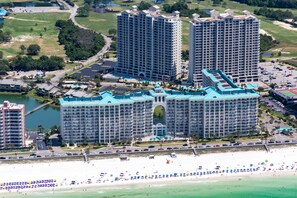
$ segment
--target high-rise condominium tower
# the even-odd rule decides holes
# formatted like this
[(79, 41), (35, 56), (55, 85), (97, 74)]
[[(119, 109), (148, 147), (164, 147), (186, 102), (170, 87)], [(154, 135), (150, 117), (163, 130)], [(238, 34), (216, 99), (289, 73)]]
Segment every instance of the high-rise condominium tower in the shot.
[(158, 6), (154, 6), (145, 11), (138, 11), (136, 6), (133, 6), (132, 9), (123, 12), (117, 16), (117, 49), (118, 63), (115, 69), (116, 72), (124, 75), (159, 80), (170, 80), (178, 78), (180, 74), (181, 60), (181, 20), (178, 11), (169, 16), (162, 15)]
[(238, 16), (234, 16), (232, 10), (226, 10), (226, 13), (220, 14), (217, 11), (213, 10), (210, 18), (199, 18), (199, 15), (195, 14), (194, 13), (192, 22), (190, 24), (189, 55), (190, 59), (189, 64), (189, 80), (195, 84), (200, 84), (202, 81), (202, 70), (205, 69), (223, 70), (228, 75), (236, 82), (243, 82), (258, 81), (259, 43), (259, 29), (260, 23), (258, 19), (251, 15), (248, 11), (243, 11), (244, 15)]
[(4, 103), (0, 105), (0, 148), (16, 148), (21, 147), (25, 145), (25, 109), (24, 105), (17, 104), (8, 102), (9, 101), (4, 101)]

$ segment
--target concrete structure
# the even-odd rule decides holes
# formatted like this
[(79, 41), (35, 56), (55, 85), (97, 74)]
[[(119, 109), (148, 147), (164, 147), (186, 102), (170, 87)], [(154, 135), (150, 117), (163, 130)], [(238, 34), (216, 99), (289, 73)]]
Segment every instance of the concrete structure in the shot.
[(123, 75), (143, 78), (147, 79), (162, 80), (166, 81), (179, 78), (181, 71), (181, 19), (178, 12), (174, 12), (171, 16), (162, 15), (158, 6), (154, 6), (145, 11), (138, 11), (136, 6), (133, 6), (132, 9), (123, 12), (117, 15), (117, 51), (118, 63), (115, 69), (116, 72)]
[(232, 10), (226, 10), (226, 13), (220, 14), (217, 11), (213, 10), (210, 18), (199, 18), (199, 15), (195, 14), (193, 15), (193, 19), (190, 23), (189, 55), (189, 80), (196, 85), (200, 85), (202, 81), (202, 75), (201, 71), (204, 69), (219, 70), (223, 70), (236, 82), (245, 82), (258, 81), (258, 73), (259, 51), (260, 44), (259, 31), (260, 23), (258, 19), (251, 15), (248, 11), (244, 11), (244, 15), (240, 16), (234, 16)]
[[(236, 86), (227, 76), (224, 72), (216, 70), (214, 71), (208, 71), (204, 70), (204, 83), (207, 87), (195, 92), (183, 92), (172, 90), (164, 90), (157, 84), (153, 90), (140, 92), (133, 94), (119, 96), (115, 96), (109, 92), (102, 92), (98, 97), (84, 98), (66, 98), (60, 99), (61, 109), (61, 124), (62, 136), (65, 141), (80, 144), (84, 142), (97, 143), (107, 143), (123, 141), (128, 139), (153, 135), (169, 135), (175, 137), (188, 137), (192, 134), (198, 134), (201, 138), (222, 137), (233, 135), (246, 135), (252, 130), (254, 130), (257, 124), (257, 103), (259, 95), (255, 91), (242, 89)], [(162, 106), (164, 110), (165, 122), (156, 123), (153, 116), (154, 109), (159, 106)]]
[(273, 89), (271, 90), (273, 95), (275, 95), (273, 96), (282, 102), (282, 103), (287, 104), (297, 104), (297, 88), (288, 88), (286, 89), (279, 89), (273, 90)]
[(23, 91), (28, 87), (27, 84), (20, 80), (7, 79), (4, 79), (0, 80), (0, 91), (9, 92), (19, 92)]
[(17, 104), (8, 102), (9, 101), (4, 101), (4, 103), (0, 105), (0, 149), (7, 148), (17, 148), (25, 146), (25, 109), (24, 105)]

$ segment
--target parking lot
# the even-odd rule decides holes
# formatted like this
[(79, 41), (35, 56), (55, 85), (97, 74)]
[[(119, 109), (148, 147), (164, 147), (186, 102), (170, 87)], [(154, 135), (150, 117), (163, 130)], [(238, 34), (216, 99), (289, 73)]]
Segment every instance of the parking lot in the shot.
[(275, 83), (277, 85), (276, 88), (283, 88), (296, 87), (297, 81), (297, 72), (294, 68), (294, 67), (287, 65), (282, 66), (277, 63), (273, 63), (269, 62), (270, 63), (261, 63), (259, 67), (260, 79), (263, 82), (267, 84)]
[(106, 61), (102, 64), (94, 64), (89, 67), (83, 69), (73, 74), (72, 73), (72, 78), (77, 78), (75, 79), (83, 78), (89, 80), (94, 79), (96, 75), (110, 73), (108, 72), (112, 72), (114, 67), (116, 63), (112, 61)]

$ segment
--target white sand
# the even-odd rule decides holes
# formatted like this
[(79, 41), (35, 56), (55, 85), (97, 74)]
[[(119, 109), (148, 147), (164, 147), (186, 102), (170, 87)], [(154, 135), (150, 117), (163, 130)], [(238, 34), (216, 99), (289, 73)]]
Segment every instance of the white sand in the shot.
[(273, 36), (263, 29), (260, 29), (260, 34), (264, 35), (271, 36), (274, 41), (275, 39)]
[[(292, 147), (288, 148), (274, 149), (268, 153), (264, 151), (253, 151), (243, 152), (207, 154), (199, 156), (177, 154), (177, 158), (172, 158), (169, 156), (155, 156), (155, 159), (149, 159), (144, 157), (132, 158), (128, 161), (122, 161), (118, 158), (101, 160), (91, 160), (89, 164), (81, 161), (50, 162), (44, 163), (12, 164), (0, 164), (0, 184), (4, 182), (16, 182), (31, 181), (49, 179), (55, 179), (59, 188), (72, 187), (84, 187), (90, 185), (113, 185), (126, 184), (136, 182), (148, 182), (164, 180), (189, 179), (193, 179), (198, 180), (202, 178), (251, 174), (251, 172), (244, 172), (230, 173), (231, 169), (259, 168), (258, 172), (253, 170), (253, 174), (260, 174), (272, 172), (279, 173), (281, 172), (296, 171), (297, 163), (295, 167), (295, 162), (297, 162), (297, 147)], [(208, 171), (219, 171), (216, 174), (197, 176), (191, 176), (190, 173), (205, 172)], [(175, 173), (185, 173), (185, 177), (169, 177)], [(141, 178), (131, 180), (131, 176)], [(71, 181), (76, 181), (76, 185), (71, 185)], [(7, 190), (0, 190), (0, 192), (7, 192)], [(39, 190), (47, 189), (49, 188), (39, 188)], [(114, 180), (117, 176), (120, 180)], [(30, 188), (25, 190), (34, 190)], [(166, 160), (170, 161), (169, 165)], [(202, 169), (198, 170), (201, 165)], [(219, 170), (215, 169), (219, 166)]]
[(297, 28), (292, 26), (293, 25), (284, 22), (278, 21), (273, 21), (273, 24), (277, 25), (288, 30), (297, 31)]

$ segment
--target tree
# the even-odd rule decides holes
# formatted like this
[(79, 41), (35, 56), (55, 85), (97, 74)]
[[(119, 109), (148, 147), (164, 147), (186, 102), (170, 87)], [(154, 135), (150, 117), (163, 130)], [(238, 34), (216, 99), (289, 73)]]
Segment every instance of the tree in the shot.
[(115, 36), (117, 32), (116, 29), (113, 28), (108, 30), (108, 34), (111, 36)]
[(60, 132), (60, 127), (56, 125), (55, 125), (51, 127), (50, 130), (50, 135), (57, 134), (61, 133)]
[(0, 51), (0, 60), (3, 59), (3, 51)]
[(21, 45), (20, 48), (22, 56), (24, 54), (26, 49), (25, 45)]
[(138, 8), (137, 6), (138, 10), (146, 10), (148, 9), (153, 5), (149, 3), (144, 1), (141, 1), (138, 6)]
[(42, 32), (41, 34), (40, 32), (40, 38), (44, 37), (43, 36)]
[(86, 3), (83, 7), (79, 7), (77, 11), (77, 16), (80, 17), (88, 17), (89, 15), (90, 6), (87, 4)]
[(31, 44), (27, 49), (27, 54), (30, 55), (38, 55), (41, 49), (39, 45), (37, 44)]
[(220, 5), (222, 2), (222, 0), (211, 0), (213, 1), (213, 5)]
[(12, 38), (11, 33), (11, 31), (4, 31), (0, 30), (0, 45), (1, 43), (10, 42)]
[(57, 26), (60, 30), (58, 38), (60, 44), (65, 45), (66, 54), (69, 58), (71, 61), (78, 60), (84, 60), (94, 55), (100, 51), (104, 45), (105, 43), (103, 36), (91, 30), (82, 29), (74, 25), (72, 21), (70, 20), (67, 21), (59, 20), (56, 23), (56, 28)]
[(182, 50), (182, 59), (186, 61), (187, 60), (189, 60), (189, 50)]
[(38, 130), (39, 133), (43, 133), (44, 131), (44, 127), (41, 125), (39, 125), (37, 126)]
[(263, 87), (259, 87), (258, 90), (258, 92), (263, 92), (264, 90), (264, 88)]
[(273, 89), (275, 89), (276, 85), (278, 84), (275, 83), (271, 83), (269, 86)]
[(47, 27), (44, 27), (44, 31), (46, 32), (47, 31)]
[(0, 74), (6, 74), (7, 71), (10, 71), (9, 62), (8, 61), (3, 59), (2, 61), (0, 58)]
[(32, 31), (34, 30), (31, 26), (30, 31), (30, 32), (34, 32)]

